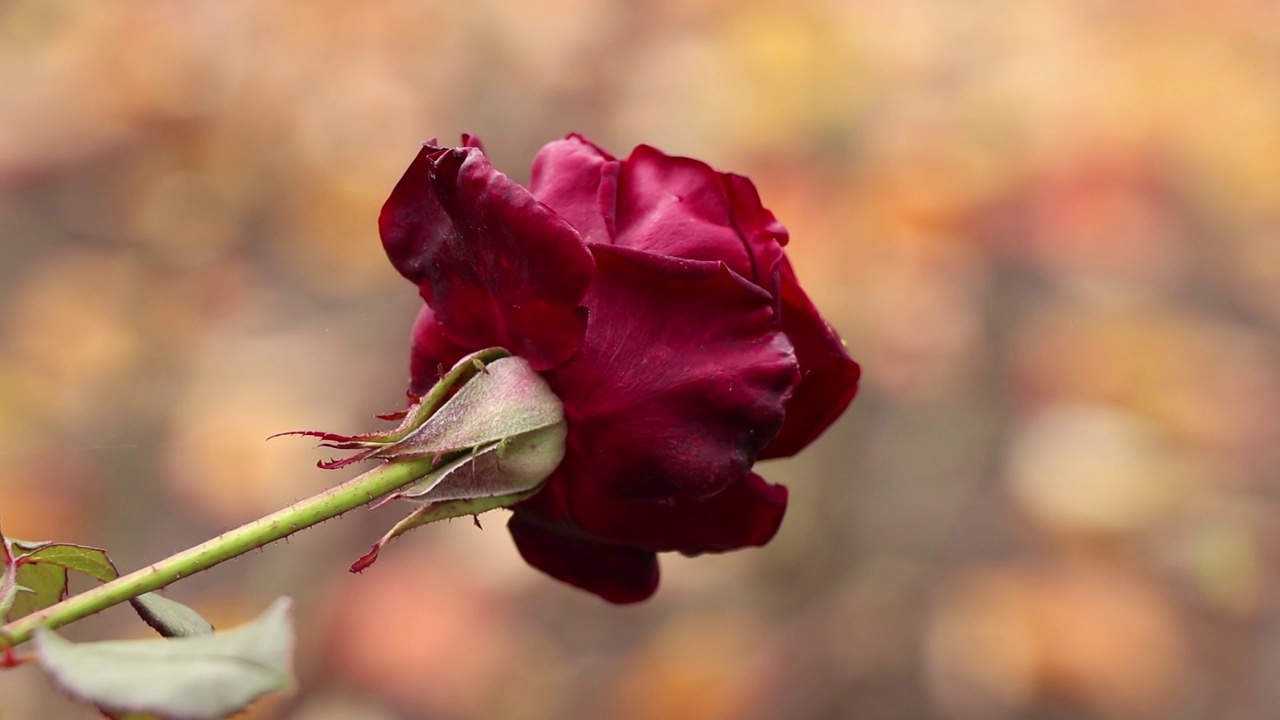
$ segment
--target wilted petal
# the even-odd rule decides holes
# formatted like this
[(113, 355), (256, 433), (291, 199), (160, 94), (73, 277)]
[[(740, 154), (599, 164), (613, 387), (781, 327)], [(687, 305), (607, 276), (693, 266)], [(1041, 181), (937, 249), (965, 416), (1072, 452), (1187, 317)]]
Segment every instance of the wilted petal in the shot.
[(798, 376), (791, 344), (775, 326), (771, 296), (719, 264), (659, 256), (615, 246), (591, 245), (597, 264), (597, 278), (586, 300), (593, 316), (581, 349), (574, 359), (546, 375), (563, 402), (569, 424), (569, 454), (581, 461), (593, 487), (613, 496), (655, 499), (677, 494), (707, 497), (746, 477), (759, 449), (773, 438), (783, 423), (783, 404)]
[(448, 149), (428, 146), (421, 151), (384, 205), (379, 224), (385, 250), (399, 272), (416, 283), (434, 312), (442, 336), (453, 345), (471, 350), (500, 345), (525, 358), (539, 371), (559, 364), (575, 353), (587, 322), (580, 303), (592, 276), (592, 259), (577, 231), (519, 185), (497, 171), (477, 146)]
[(799, 284), (788, 261), (784, 258), (781, 264), (781, 327), (794, 345), (800, 369), (801, 381), (786, 404), (786, 420), (780, 433), (760, 454), (760, 459), (792, 456), (818, 437), (848, 406), (857, 392), (861, 368), (848, 354), (837, 334), (821, 316)]
[(642, 601), (651, 596), (658, 586), (659, 570), (655, 553), (633, 548), (596, 542), (544, 526), (534, 518), (517, 511), (507, 524), (522, 558), (532, 566), (563, 582), (594, 593), (606, 600), (616, 603), (630, 603)]

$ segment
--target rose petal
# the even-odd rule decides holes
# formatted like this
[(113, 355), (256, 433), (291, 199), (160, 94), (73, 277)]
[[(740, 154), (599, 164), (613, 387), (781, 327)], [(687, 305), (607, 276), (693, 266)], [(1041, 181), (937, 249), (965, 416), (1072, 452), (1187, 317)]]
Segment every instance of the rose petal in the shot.
[(751, 278), (759, 285), (776, 293), (776, 273), (779, 263), (784, 256), (783, 249), (789, 238), (788, 232), (769, 210), (763, 207), (757, 190), (749, 179), (740, 175), (725, 173), (721, 175), (731, 210), (731, 218), (736, 229), (747, 245), (753, 260), (754, 274)]
[(539, 371), (559, 364), (575, 353), (587, 323), (579, 304), (592, 278), (592, 259), (577, 231), (523, 188), (496, 170), (471, 138), (471, 147), (444, 149), (433, 146), (424, 147), (386, 201), (379, 222), (384, 247), (393, 264), (404, 276), (418, 284), (423, 297), (433, 309), (442, 334), (451, 344), (473, 350), (500, 345), (528, 360)]
[(521, 555), (528, 564), (561, 581), (596, 594), (608, 601), (621, 604), (639, 602), (651, 596), (658, 586), (659, 570), (655, 553), (622, 546), (594, 542), (546, 527), (534, 517), (517, 511), (508, 521), (508, 528)]
[[(432, 167), (434, 158), (445, 151), (435, 145), (434, 139), (423, 146), (384, 204), (379, 217), (379, 229), (384, 250), (395, 269), (412, 282), (419, 284), (428, 280), (434, 247), (444, 240), (439, 235), (455, 233), (452, 223), (437, 199), (432, 183)], [(436, 233), (436, 238), (426, 233)]]
[(668, 156), (650, 146), (640, 145), (621, 164), (617, 185), (616, 244), (657, 254), (697, 260), (722, 262), (740, 275), (760, 284), (761, 278), (745, 240), (734, 227), (731, 206), (721, 175), (705, 163), (688, 158)]
[(564, 526), (567, 532), (576, 532), (604, 542), (658, 552), (677, 551), (689, 555), (711, 552), (720, 552), (767, 544), (780, 527), (787, 505), (787, 487), (768, 483), (756, 473), (748, 473), (744, 479), (709, 497), (678, 496), (657, 501), (620, 498), (601, 492), (593, 477), (592, 471), (581, 459), (569, 457), (542, 492), (518, 506), (518, 512), (535, 515), (550, 523)]
[(790, 457), (816, 439), (848, 406), (857, 392), (861, 368), (848, 354), (840, 338), (821, 316), (799, 284), (789, 263), (784, 257), (781, 262), (781, 328), (794, 344), (802, 380), (786, 404), (786, 420), (781, 431), (761, 453), (759, 459)]
[(425, 394), (440, 377), (463, 357), (471, 352), (454, 344), (445, 336), (433, 310), (424, 303), (415, 321), (411, 336), (410, 365), (411, 381), (409, 391), (417, 397)]
[(784, 422), (783, 404), (798, 376), (791, 344), (775, 325), (770, 295), (717, 263), (682, 260), (614, 246), (592, 245), (598, 276), (585, 300), (593, 316), (577, 357), (545, 375), (564, 404), (569, 425), (568, 452), (584, 462), (585, 482), (612, 496), (657, 499), (679, 494), (711, 496), (745, 477), (762, 446), (772, 439)]
[(576, 228), (588, 243), (612, 243), (612, 224), (615, 212), (616, 188), (619, 164), (614, 157), (581, 136), (575, 134), (545, 146), (534, 159), (530, 185), (531, 193)]

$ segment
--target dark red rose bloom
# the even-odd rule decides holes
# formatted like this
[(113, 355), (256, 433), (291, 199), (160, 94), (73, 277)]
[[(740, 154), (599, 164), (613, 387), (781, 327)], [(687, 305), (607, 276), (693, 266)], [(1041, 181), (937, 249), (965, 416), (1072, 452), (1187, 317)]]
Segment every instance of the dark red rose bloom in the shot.
[(516, 506), (508, 526), (525, 561), (555, 577), (618, 603), (650, 597), (658, 584), (657, 552), (718, 552), (767, 543), (780, 526), (788, 491), (751, 472), (755, 460), (793, 455), (812, 441), (850, 404), (861, 372), (801, 288), (782, 250), (788, 237), (746, 177), (718, 172), (698, 160), (669, 156), (643, 145), (620, 161), (579, 135), (546, 145), (535, 160), (528, 190), (494, 169), (476, 139), (464, 135), (462, 148), (424, 147), (392, 193), (379, 217), (383, 245), (398, 271), (418, 286), (425, 303), (412, 332), (411, 393), (421, 394), (464, 354), (499, 345), (526, 359), (562, 399), (568, 427), (566, 456), (538, 494)]

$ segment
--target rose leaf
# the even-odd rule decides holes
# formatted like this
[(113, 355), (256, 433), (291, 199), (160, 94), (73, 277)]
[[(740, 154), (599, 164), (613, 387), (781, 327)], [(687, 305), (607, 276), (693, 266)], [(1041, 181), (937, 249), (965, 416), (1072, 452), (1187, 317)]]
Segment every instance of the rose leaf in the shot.
[(130, 600), (130, 604), (147, 625), (166, 638), (206, 635), (214, 632), (213, 625), (195, 610), (183, 604), (165, 597), (155, 592), (150, 592)]
[(26, 563), (18, 566), (16, 575), (19, 592), (12, 602), (8, 615), (8, 620), (14, 620), (57, 603), (66, 596), (67, 586), (67, 570), (61, 566), (49, 564)]
[(175, 720), (215, 720), (239, 711), (260, 696), (272, 691), (291, 690), (294, 686), (291, 657), (294, 644), (290, 600), (282, 597), (255, 621), (222, 633), (167, 639), (73, 643), (44, 628), (34, 635), (38, 663), (63, 692), (113, 715), (148, 713)]
[(61, 542), (31, 542), (14, 540), (14, 546), (21, 551), (17, 559), (24, 565), (31, 563), (51, 564), (82, 573), (105, 583), (118, 577), (118, 572), (103, 549)]

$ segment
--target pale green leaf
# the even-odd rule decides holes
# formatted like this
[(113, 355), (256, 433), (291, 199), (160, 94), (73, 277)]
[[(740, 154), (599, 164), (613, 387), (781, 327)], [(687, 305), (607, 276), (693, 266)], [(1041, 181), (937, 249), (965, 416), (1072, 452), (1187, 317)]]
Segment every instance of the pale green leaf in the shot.
[(164, 637), (186, 637), (213, 634), (213, 626), (195, 610), (183, 604), (153, 592), (131, 599), (130, 603), (139, 616), (153, 629)]
[(237, 712), (262, 695), (276, 690), (292, 690), (294, 683), (291, 658), (294, 642), (289, 599), (282, 598), (254, 622), (221, 633), (169, 639), (72, 643), (43, 628), (35, 632), (36, 659), (57, 686), (68, 695), (113, 714), (149, 713), (173, 720), (213, 720)]

